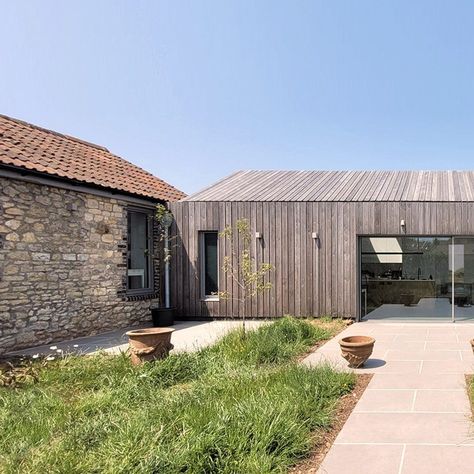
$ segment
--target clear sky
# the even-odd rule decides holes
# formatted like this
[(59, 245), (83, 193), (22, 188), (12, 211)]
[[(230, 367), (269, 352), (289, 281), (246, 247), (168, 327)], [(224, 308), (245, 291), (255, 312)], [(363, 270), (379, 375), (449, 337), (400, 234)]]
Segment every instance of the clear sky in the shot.
[(431, 0), (271, 1), (258, 0), (174, 1), (0, 0), (0, 112), (97, 143), (159, 176), (188, 193), (193, 192), (238, 169), (474, 169), (474, 1)]

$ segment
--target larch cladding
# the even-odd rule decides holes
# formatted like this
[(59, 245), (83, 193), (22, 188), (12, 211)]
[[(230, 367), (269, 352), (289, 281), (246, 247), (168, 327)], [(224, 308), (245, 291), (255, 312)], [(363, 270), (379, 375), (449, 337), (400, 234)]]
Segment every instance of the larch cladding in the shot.
[[(172, 302), (181, 317), (279, 317), (285, 314), (300, 316), (321, 316), (326, 315), (350, 317), (357, 317), (359, 291), (358, 236), (392, 236), (403, 235), (422, 236), (474, 236), (474, 202), (283, 202), (193, 201), (172, 202), (170, 206), (175, 218), (172, 230), (176, 244), (172, 254), (171, 268), (172, 284), (171, 290)], [(271, 263), (275, 268), (266, 278), (272, 285), (271, 290), (252, 299), (244, 305), (239, 300), (241, 294), (238, 286), (229, 274), (224, 273), (220, 263), (219, 291), (230, 293), (232, 298), (208, 301), (202, 298), (200, 292), (200, 270), (199, 231), (222, 231), (228, 226), (235, 226), (239, 219), (249, 220), (252, 238), (251, 253), (257, 262)], [(218, 259), (222, 263), (227, 255), (235, 263), (241, 247), (235, 241), (233, 250), (226, 239), (219, 238)], [(256, 232), (260, 233), (260, 239), (254, 237)], [(400, 225), (403, 219), (405, 226)]]
[(148, 321), (150, 300), (129, 301), (125, 294), (126, 276), (127, 228), (126, 203), (115, 199), (8, 179), (0, 178), (0, 353), (69, 338), (84, 336)]

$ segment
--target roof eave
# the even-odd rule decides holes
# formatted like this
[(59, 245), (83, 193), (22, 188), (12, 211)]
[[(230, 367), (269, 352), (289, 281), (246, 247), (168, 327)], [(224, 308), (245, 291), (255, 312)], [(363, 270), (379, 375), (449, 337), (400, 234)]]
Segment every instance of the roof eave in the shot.
[(96, 194), (113, 198), (118, 199), (147, 202), (150, 204), (172, 202), (169, 198), (164, 197), (158, 198), (125, 191), (114, 188), (97, 185), (93, 183), (86, 182), (58, 176), (33, 170), (29, 170), (25, 168), (8, 165), (0, 163), (0, 177), (20, 180), (34, 183), (35, 184), (50, 186), (85, 193)]

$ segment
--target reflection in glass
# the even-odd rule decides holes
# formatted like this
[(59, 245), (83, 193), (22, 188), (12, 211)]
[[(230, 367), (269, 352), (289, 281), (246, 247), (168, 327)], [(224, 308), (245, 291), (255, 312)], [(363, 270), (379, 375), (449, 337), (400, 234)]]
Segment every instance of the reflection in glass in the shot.
[(361, 282), (362, 296), (361, 300), (362, 316), (368, 314), (372, 318), (430, 318), (434, 317), (451, 318), (450, 296), (451, 286), (451, 274), (448, 259), (451, 237), (414, 237), (400, 236), (398, 237), (361, 237)]
[(128, 289), (131, 290), (145, 289), (149, 287), (150, 279), (150, 234), (149, 215), (143, 212), (128, 211), (128, 267), (127, 271), (128, 281)]
[(217, 249), (218, 243), (218, 232), (202, 232), (202, 251), (203, 265), (202, 269), (203, 277), (203, 297), (215, 296), (218, 291), (218, 253)]
[(451, 247), (449, 262), (450, 269), (454, 269), (454, 298), (452, 295), (452, 290), (450, 290), (450, 300), (454, 300), (456, 321), (461, 321), (474, 318), (473, 295), (474, 271), (474, 238), (462, 238), (454, 237), (454, 249)]

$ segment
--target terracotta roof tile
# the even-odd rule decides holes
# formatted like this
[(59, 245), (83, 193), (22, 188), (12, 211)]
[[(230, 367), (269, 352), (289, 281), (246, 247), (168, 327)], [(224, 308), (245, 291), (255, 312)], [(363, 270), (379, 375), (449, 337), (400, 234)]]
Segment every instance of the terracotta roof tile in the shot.
[(0, 164), (8, 165), (35, 171), (71, 180), (132, 194), (167, 201), (174, 201), (182, 198), (186, 195), (159, 178), (113, 154), (103, 147), (2, 115), (0, 115)]

